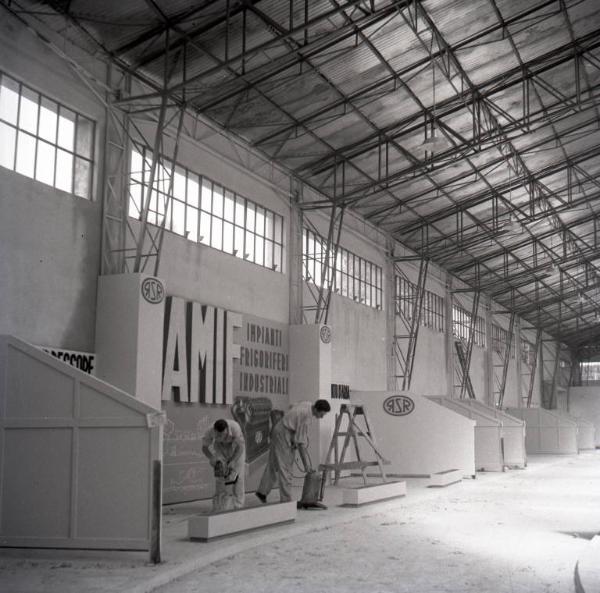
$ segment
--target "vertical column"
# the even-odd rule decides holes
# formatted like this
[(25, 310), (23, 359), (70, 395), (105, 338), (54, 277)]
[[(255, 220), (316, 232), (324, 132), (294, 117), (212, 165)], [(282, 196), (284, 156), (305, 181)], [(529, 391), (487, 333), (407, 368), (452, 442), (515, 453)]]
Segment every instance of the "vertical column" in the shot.
[(114, 274), (100, 277), (98, 283), (96, 334), (97, 376), (157, 409), (161, 409), (162, 353), (163, 340), (165, 285), (161, 279), (143, 274)]
[(291, 325), (289, 337), (290, 343), (290, 358), (289, 381), (290, 403), (293, 404), (302, 401), (314, 401), (319, 398), (330, 400), (333, 410), (320, 421), (314, 420), (310, 440), (309, 452), (314, 466), (324, 461), (333, 431), (335, 415), (339, 409), (339, 400), (331, 400), (331, 383), (332, 345), (333, 333), (330, 326), (315, 324), (311, 325)]
[(303, 281), (302, 268), (303, 264), (302, 260), (303, 254), (302, 246), (303, 228), (303, 219), (301, 210), (299, 204), (302, 198), (302, 186), (292, 178), (290, 181), (291, 185), (291, 201), (289, 233), (288, 249), (289, 291), (289, 318), (290, 324), (301, 324), (303, 321), (302, 317), (303, 305)]
[(386, 384), (388, 390), (393, 391), (397, 390), (396, 378), (397, 370), (396, 366), (397, 364), (396, 357), (394, 353), (394, 337), (396, 333), (396, 312), (397, 300), (395, 275), (394, 254), (394, 242), (390, 239), (387, 240), (387, 252), (384, 273), (385, 280), (384, 295), (384, 301), (383, 305), (385, 309), (386, 321), (386, 355), (387, 379)]
[(496, 403), (494, 400), (494, 366), (492, 336), (492, 327), (493, 321), (492, 302), (490, 298), (486, 296), (485, 305), (486, 341), (485, 362), (486, 360), (485, 375), (485, 403), (491, 407), (495, 407)]
[(454, 397), (454, 375), (455, 371), (454, 366), (454, 349), (453, 326), (453, 314), (452, 310), (453, 300), (452, 293), (453, 281), (451, 276), (447, 273), (446, 282), (445, 298), (446, 314), (446, 328), (445, 332), (446, 354), (447, 397)]

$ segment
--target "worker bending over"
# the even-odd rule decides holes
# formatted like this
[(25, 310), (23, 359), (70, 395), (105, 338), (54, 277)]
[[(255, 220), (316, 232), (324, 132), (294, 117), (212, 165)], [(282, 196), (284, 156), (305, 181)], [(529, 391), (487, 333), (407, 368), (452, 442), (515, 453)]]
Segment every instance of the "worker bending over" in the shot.
[(264, 503), (277, 481), (279, 487), (281, 503), (291, 501), (291, 489), (293, 473), (293, 465), (297, 448), (306, 473), (313, 471), (307, 451), (309, 426), (313, 418), (321, 419), (331, 409), (328, 400), (319, 399), (314, 403), (307, 401), (299, 403), (291, 407), (275, 425), (272, 430), (268, 462), (255, 495)]
[[(214, 470), (216, 486), (213, 501), (213, 512), (222, 511), (230, 508), (239, 509), (244, 506), (245, 492), (245, 460), (246, 456), (244, 435), (239, 424), (233, 420), (219, 419), (205, 433), (202, 440), (202, 451), (209, 460)], [(231, 493), (227, 490), (231, 487)]]

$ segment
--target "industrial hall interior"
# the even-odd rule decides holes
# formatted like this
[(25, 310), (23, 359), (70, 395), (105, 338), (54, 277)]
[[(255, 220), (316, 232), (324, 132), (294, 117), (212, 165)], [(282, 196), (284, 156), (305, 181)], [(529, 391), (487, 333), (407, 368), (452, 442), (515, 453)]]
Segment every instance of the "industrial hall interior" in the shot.
[(589, 0), (0, 0), (0, 591), (10, 593), (600, 593), (600, 219), (600, 2)]

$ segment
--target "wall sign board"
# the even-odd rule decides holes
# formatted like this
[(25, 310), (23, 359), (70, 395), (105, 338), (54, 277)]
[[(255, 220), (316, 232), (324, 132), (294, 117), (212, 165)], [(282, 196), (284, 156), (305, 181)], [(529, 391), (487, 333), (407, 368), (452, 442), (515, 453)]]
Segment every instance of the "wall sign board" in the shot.
[(40, 347), (43, 351), (68, 364), (86, 373), (94, 376), (95, 374), (96, 357), (94, 353), (74, 351), (51, 347), (41, 346)]
[(212, 468), (202, 452), (202, 437), (218, 418), (235, 419), (241, 426), (246, 442), (246, 490), (254, 490), (261, 476), (269, 449), (271, 428), (288, 406), (289, 364), (288, 326), (268, 320), (238, 313), (168, 295), (165, 300), (165, 328), (163, 350), (163, 368), (162, 405), (167, 417), (164, 435), (164, 466), (163, 497), (166, 504), (211, 497), (214, 491), (214, 480)]

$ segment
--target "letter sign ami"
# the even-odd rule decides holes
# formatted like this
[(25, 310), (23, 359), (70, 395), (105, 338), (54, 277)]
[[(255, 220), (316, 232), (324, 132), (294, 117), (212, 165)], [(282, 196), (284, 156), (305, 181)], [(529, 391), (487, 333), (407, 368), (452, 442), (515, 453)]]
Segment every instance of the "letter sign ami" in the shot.
[(403, 395), (394, 395), (385, 399), (383, 403), (383, 408), (386, 413), (395, 416), (402, 416), (410, 414), (414, 409), (415, 403), (410, 397)]

